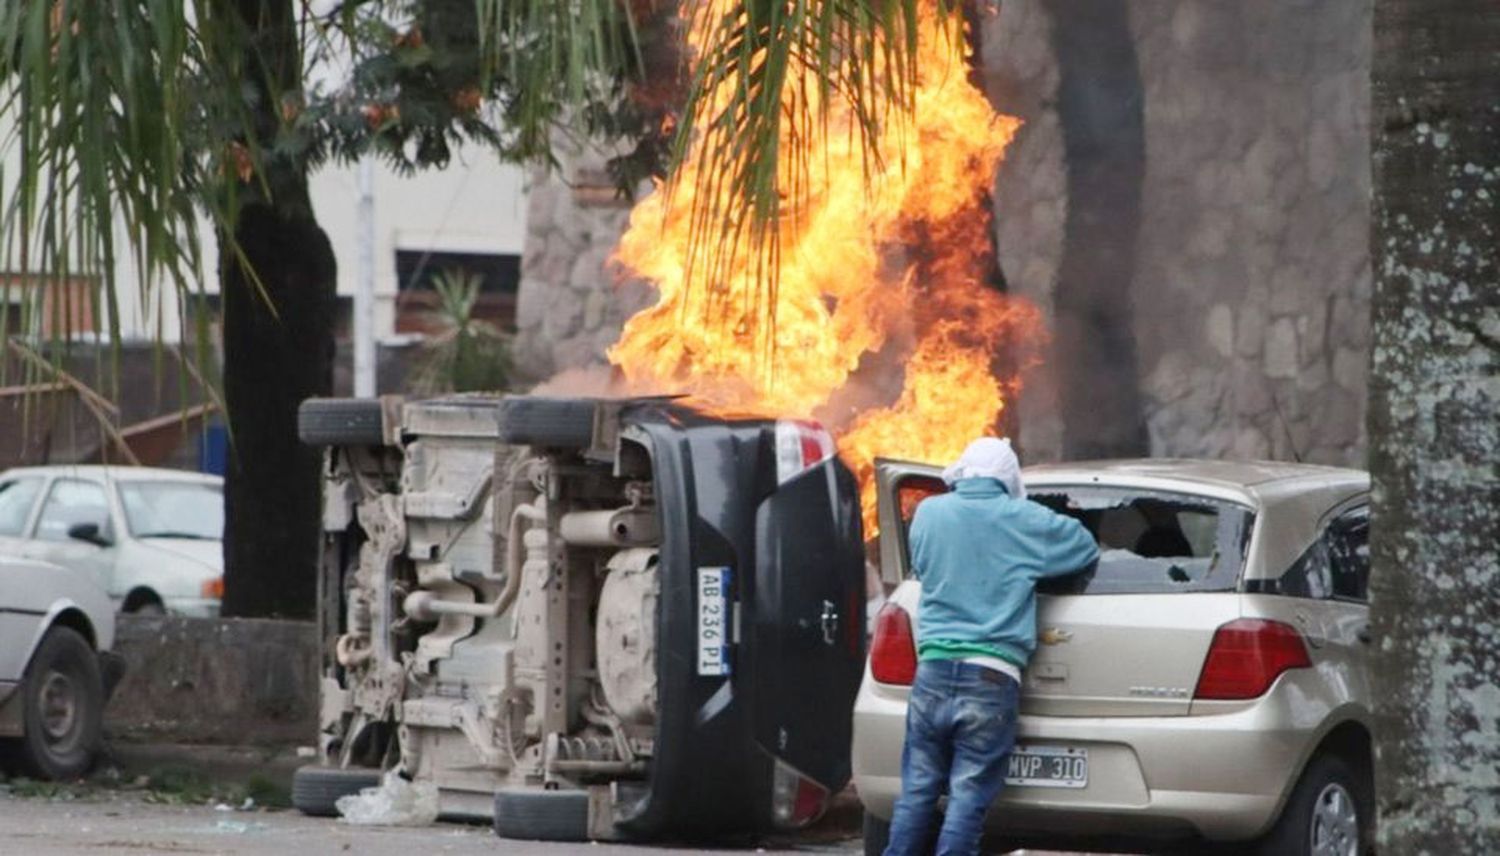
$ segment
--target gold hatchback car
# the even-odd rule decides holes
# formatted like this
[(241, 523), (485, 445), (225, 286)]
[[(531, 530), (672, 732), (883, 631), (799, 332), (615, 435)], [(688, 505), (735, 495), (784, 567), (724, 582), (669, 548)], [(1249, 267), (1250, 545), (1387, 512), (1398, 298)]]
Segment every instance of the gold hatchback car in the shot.
[[(1101, 558), (1085, 573), (1044, 582), (1038, 601), (1038, 648), (1023, 679), (1018, 742), (1009, 763), (1007, 786), (989, 815), (990, 830), (1008, 846), (1211, 850), (1221, 843), (1264, 854), (1355, 856), (1371, 850), (1373, 814), (1368, 615), (1368, 476), (1362, 472), (1306, 465), (1172, 460), (1144, 460), (1032, 467), (1023, 473), (1029, 499), (1081, 520), (1099, 540)], [(908, 568), (907, 527), (918, 502), (946, 489), (934, 467), (887, 461), (879, 462), (882, 574), (895, 589), (875, 621), (868, 665), (854, 711), (853, 773), (865, 814), (865, 853), (883, 850), (900, 776), (907, 697), (916, 666), (914, 638), (921, 589)]]

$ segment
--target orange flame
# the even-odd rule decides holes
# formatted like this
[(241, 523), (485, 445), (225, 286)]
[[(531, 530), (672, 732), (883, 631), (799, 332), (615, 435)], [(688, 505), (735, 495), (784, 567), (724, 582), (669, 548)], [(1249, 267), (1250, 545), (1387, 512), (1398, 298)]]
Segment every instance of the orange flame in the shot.
[[(926, 6), (919, 38), (914, 115), (883, 130), (878, 144), (888, 168), (871, 174), (848, 112), (832, 103), (826, 127), (800, 128), (795, 140), (784, 132), (782, 146), (803, 145), (805, 173), (784, 166), (778, 180), (789, 195), (795, 186), (806, 203), (779, 225), (780, 249), (773, 306), (756, 280), (762, 257), (749, 252), (689, 284), (689, 272), (708, 269), (688, 248), (708, 251), (716, 236), (690, 242), (694, 194), (700, 192), (700, 150), (690, 149), (672, 196), (658, 191), (637, 205), (615, 256), (627, 270), (657, 286), (658, 302), (629, 319), (609, 356), (634, 392), (687, 392), (722, 408), (821, 418), (837, 436), (840, 454), (860, 479), (866, 536), (875, 535), (873, 462), (876, 456), (945, 463), (958, 455), (969, 440), (993, 431), (1015, 379), (996, 377), (996, 363), (1002, 349), (1041, 327), (1034, 308), (996, 292), (987, 282), (993, 263), (987, 197), (1005, 150), (1022, 123), (995, 111), (969, 80), (969, 46), (963, 28)], [(817, 87), (792, 81), (787, 98), (815, 98)], [(900, 388), (880, 388), (903, 364)]]

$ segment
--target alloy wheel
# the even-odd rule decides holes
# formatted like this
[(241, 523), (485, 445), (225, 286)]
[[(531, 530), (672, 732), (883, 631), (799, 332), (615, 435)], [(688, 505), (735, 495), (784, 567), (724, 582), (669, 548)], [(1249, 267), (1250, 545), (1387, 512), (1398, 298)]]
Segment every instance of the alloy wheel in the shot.
[(1310, 853), (1314, 856), (1358, 856), (1360, 848), (1359, 819), (1355, 803), (1349, 791), (1341, 784), (1335, 782), (1325, 786), (1319, 794), (1314, 804), (1309, 832)]

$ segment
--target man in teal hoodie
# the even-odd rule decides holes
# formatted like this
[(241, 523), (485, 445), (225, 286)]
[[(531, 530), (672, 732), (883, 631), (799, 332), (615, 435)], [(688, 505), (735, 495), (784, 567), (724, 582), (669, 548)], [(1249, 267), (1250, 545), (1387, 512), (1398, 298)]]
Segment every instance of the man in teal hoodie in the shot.
[(912, 567), (922, 586), (918, 627), (919, 668), (910, 694), (902, 768), (902, 791), (893, 815), (887, 856), (927, 853), (939, 799), (947, 792), (948, 807), (937, 840), (937, 854), (978, 854), (985, 813), (1002, 788), (1006, 764), (1015, 742), (1020, 678), (1036, 646), (1035, 585), (1039, 579), (1082, 571), (1098, 558), (1098, 544), (1081, 523), (1025, 499), (1017, 459), (1007, 439), (983, 438), (973, 441), (944, 477), (954, 490), (919, 504), (910, 529)]

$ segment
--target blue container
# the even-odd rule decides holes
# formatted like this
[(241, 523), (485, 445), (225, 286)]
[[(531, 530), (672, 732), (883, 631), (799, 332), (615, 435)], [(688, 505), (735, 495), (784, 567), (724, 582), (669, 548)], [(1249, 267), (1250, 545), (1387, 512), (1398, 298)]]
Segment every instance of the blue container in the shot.
[(225, 425), (216, 422), (208, 425), (199, 435), (199, 467), (201, 472), (224, 476), (227, 470), (228, 442), (228, 431)]

